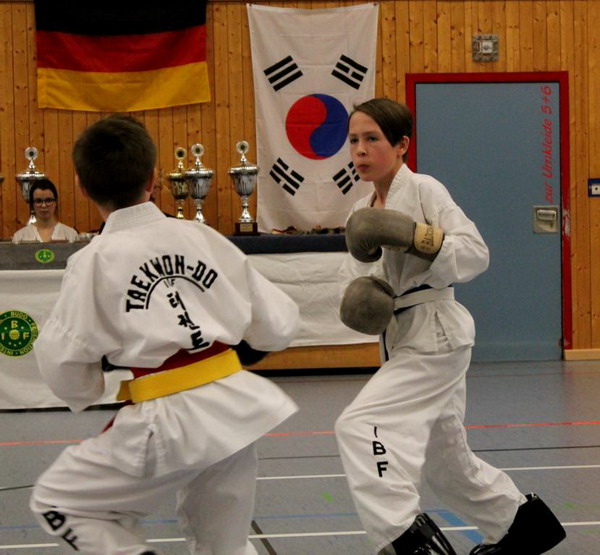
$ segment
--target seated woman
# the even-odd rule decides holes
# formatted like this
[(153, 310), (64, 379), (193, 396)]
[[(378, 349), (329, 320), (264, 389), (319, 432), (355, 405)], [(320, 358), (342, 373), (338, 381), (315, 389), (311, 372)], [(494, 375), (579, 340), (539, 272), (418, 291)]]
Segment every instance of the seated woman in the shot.
[(31, 209), (34, 211), (36, 219), (35, 223), (29, 224), (15, 233), (12, 239), (13, 243), (29, 242), (76, 241), (78, 234), (76, 230), (59, 222), (56, 214), (57, 210), (58, 194), (55, 185), (48, 179), (42, 179), (34, 182), (29, 192), (29, 201)]

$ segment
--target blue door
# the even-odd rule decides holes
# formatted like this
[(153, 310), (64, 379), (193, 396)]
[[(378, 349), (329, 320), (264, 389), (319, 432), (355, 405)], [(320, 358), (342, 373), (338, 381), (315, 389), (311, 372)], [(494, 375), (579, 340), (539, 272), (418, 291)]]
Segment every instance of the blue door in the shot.
[(456, 201), (476, 224), (490, 250), (490, 268), (470, 283), (456, 285), (457, 299), (469, 309), (475, 320), (477, 336), (472, 359), (476, 361), (552, 360), (562, 358), (561, 239), (560, 119), (559, 115), (560, 83), (541, 80), (537, 82), (503, 82), (416, 83), (415, 92), (416, 135), (415, 139), (416, 171), (432, 175), (444, 183)]

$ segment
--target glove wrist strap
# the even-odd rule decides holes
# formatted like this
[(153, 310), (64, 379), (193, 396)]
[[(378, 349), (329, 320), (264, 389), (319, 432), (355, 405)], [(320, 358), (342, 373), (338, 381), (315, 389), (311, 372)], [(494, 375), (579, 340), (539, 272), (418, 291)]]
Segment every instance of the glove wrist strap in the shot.
[(414, 237), (413, 241), (414, 247), (418, 252), (429, 255), (436, 254), (441, 248), (444, 237), (444, 233), (442, 229), (427, 224), (416, 222), (414, 230)]

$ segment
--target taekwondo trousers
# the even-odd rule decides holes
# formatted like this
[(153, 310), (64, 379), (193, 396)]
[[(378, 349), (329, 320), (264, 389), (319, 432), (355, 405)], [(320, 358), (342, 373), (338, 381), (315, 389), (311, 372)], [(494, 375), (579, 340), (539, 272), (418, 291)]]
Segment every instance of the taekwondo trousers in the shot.
[(97, 437), (86, 440), (79, 445), (65, 449), (55, 462), (40, 478), (34, 489), (30, 506), (43, 529), (66, 542), (81, 553), (99, 555), (136, 555), (153, 549), (146, 544), (141, 533), (139, 522), (158, 506), (172, 492), (177, 491), (177, 512), (179, 523), (191, 553), (198, 555), (257, 555), (248, 538), (254, 506), (257, 469), (256, 447), (254, 443), (231, 456), (204, 469), (187, 469), (159, 476), (135, 477), (115, 468), (111, 463), (107, 432)]
[(336, 422), (336, 437), (351, 493), (363, 526), (375, 544), (377, 553), (388, 546), (410, 527), (417, 515), (421, 513), (419, 487), (423, 477), (439, 499), (480, 529), (486, 543), (496, 543), (504, 536), (525, 498), (506, 474), (476, 457), (467, 444), (464, 420), (466, 401), (466, 373), (470, 363), (471, 346), (452, 349), (444, 335), (438, 332), (438, 351), (424, 355), (409, 348), (400, 348), (392, 353), (392, 358), (382, 365)]

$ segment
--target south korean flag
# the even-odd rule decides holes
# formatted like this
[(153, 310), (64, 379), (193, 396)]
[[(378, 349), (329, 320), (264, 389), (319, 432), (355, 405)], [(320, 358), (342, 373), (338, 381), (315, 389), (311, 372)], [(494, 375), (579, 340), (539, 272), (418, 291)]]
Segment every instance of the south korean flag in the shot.
[(343, 226), (354, 203), (372, 190), (372, 186), (360, 180), (351, 162), (347, 140), (347, 120), (353, 106), (374, 97), (378, 4), (364, 4), (349, 7), (314, 10), (248, 5), (256, 108), (257, 162), (259, 169), (257, 192), (257, 218), (260, 232), (283, 230), (291, 226), (303, 232), (317, 227), (329, 228)]

